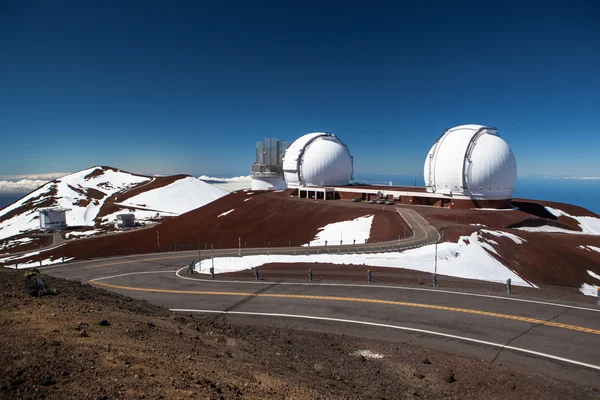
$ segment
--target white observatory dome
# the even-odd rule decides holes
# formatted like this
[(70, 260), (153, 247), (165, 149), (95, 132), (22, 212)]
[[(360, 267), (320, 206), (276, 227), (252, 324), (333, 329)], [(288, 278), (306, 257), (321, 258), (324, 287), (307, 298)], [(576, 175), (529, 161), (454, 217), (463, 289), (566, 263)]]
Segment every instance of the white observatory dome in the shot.
[(307, 134), (299, 138), (287, 149), (283, 159), (284, 176), (288, 186), (327, 186), (348, 185), (353, 176), (353, 160), (345, 144), (340, 141), (334, 134), (317, 132)]
[(507, 143), (497, 135), (497, 129), (478, 125), (462, 125), (447, 130), (435, 143), (429, 152), (425, 161), (424, 170), (424, 175), (427, 191), (451, 195), (463, 195), (473, 198), (492, 200), (507, 199), (512, 198), (517, 175), (517, 167), (516, 160), (512, 151)]

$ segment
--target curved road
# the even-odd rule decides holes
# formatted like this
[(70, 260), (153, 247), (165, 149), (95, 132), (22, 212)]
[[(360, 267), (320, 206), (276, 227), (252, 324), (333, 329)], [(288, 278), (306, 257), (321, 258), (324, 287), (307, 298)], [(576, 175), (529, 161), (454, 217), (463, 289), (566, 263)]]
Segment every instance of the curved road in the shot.
[(491, 362), (506, 364), (571, 381), (578, 384), (598, 386), (600, 375), (600, 310), (596, 309), (497, 296), (452, 292), (436, 289), (374, 285), (209, 280), (202, 275), (187, 275), (185, 266), (197, 252), (154, 255), (97, 260), (45, 267), (43, 272), (55, 276), (90, 283), (95, 286), (164, 306), (176, 311), (230, 319), (243, 324), (284, 326), (302, 330), (323, 331), (402, 343), (410, 342), (441, 350), (472, 356)]

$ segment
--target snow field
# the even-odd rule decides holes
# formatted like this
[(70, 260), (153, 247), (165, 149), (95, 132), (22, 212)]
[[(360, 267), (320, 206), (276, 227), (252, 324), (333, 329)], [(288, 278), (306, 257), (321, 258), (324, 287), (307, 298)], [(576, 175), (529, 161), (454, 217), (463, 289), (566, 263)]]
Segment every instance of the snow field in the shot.
[(145, 192), (126, 200), (121, 205), (139, 207), (176, 214), (182, 214), (205, 205), (226, 195), (226, 191), (192, 177), (187, 177), (176, 181), (166, 186)]
[(332, 245), (344, 244), (365, 243), (369, 239), (371, 227), (374, 217), (374, 215), (367, 215), (351, 220), (332, 223), (320, 228), (319, 231), (313, 240), (308, 244), (302, 246), (322, 246), (327, 244)]
[[(253, 255), (237, 257), (223, 257), (214, 259), (215, 273), (222, 273), (233, 272), (250, 269), (269, 263), (328, 263), (344, 265), (361, 265), (378, 267), (401, 268), (433, 273), (434, 269), (435, 245), (428, 245), (420, 248), (399, 252), (395, 252), (360, 254), (321, 254), (299, 255)], [(489, 251), (496, 252), (486, 239), (481, 238), (477, 231), (469, 236), (462, 236), (457, 243), (442, 243), (436, 246), (438, 259), (437, 273), (458, 278), (473, 279), (504, 283), (509, 277), (513, 284), (519, 286), (536, 287), (521, 278), (491, 255)], [(206, 259), (196, 265), (196, 270), (207, 275), (211, 266), (211, 259)]]

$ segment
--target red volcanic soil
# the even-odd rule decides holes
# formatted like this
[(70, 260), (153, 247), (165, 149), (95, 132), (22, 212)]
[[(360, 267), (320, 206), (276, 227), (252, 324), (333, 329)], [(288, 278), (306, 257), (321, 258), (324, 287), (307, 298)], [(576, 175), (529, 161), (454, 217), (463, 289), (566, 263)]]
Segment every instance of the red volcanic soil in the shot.
[(550, 225), (579, 232), (581, 228), (576, 220), (564, 216), (556, 217), (543, 207), (553, 207), (575, 216), (585, 216), (600, 217), (586, 209), (572, 205), (553, 202), (516, 199), (512, 203), (519, 210), (463, 210), (418, 206), (413, 207), (437, 229), (444, 228), (444, 240), (455, 242), (462, 236), (466, 236), (481, 229), (500, 230), (514, 234), (527, 241), (523, 244), (517, 244), (507, 237), (498, 237), (485, 233), (481, 233), (483, 237), (500, 243), (496, 248), (500, 256), (493, 255), (502, 263), (513, 270), (523, 278), (537, 284), (559, 286), (580, 287), (582, 283), (600, 284), (587, 273), (588, 269), (600, 275), (600, 253), (583, 249), (578, 246), (590, 245), (600, 247), (600, 236), (521, 231), (514, 227)]
[[(331, 223), (350, 220), (367, 215), (375, 215), (371, 230), (371, 241), (378, 241), (396, 239), (405, 235), (405, 222), (392, 208), (382, 208), (342, 201), (317, 201), (290, 197), (287, 192), (244, 192), (240, 191), (226, 196), (216, 201), (177, 217), (167, 220), (156, 226), (124, 233), (74, 241), (53, 251), (55, 257), (74, 257), (78, 258), (99, 256), (121, 254), (124, 248), (126, 254), (137, 254), (141, 252), (157, 252), (159, 242), (161, 251), (173, 251), (176, 245), (179, 250), (197, 249), (199, 244), (201, 248), (237, 248), (239, 237), (245, 247), (277, 247), (301, 245), (312, 241), (320, 228)], [(218, 216), (231, 210), (227, 215)]]

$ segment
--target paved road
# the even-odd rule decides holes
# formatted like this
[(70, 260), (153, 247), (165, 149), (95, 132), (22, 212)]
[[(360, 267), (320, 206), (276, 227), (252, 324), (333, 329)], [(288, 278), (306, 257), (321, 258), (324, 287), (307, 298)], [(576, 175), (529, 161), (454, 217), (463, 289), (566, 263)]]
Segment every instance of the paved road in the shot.
[(230, 281), (205, 279), (204, 275), (187, 275), (184, 267), (196, 253), (189, 252), (98, 260), (47, 267), (43, 272), (56, 276), (80, 281), (187, 313), (197, 313), (247, 324), (281, 326), (319, 332), (324, 331), (401, 343), (410, 342), (446, 351), (454, 352), (497, 363), (508, 364), (582, 384), (600, 386), (600, 309), (589, 309), (567, 305), (555, 305), (541, 302), (504, 299), (496, 296), (450, 293), (434, 289), (393, 287), (374, 285)]

